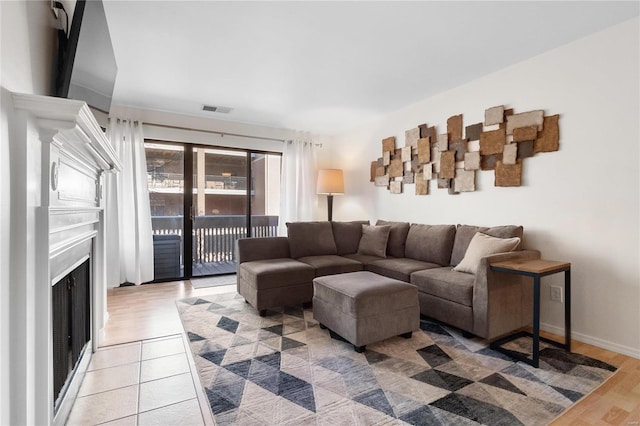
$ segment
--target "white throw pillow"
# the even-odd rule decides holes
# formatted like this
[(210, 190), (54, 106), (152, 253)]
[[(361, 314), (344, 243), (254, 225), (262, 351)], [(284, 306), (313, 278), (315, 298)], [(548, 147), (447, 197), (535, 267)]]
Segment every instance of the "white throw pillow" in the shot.
[(498, 238), (487, 235), (480, 232), (477, 232), (472, 239), (468, 247), (462, 260), (453, 270), (460, 272), (475, 274), (480, 263), (481, 258), (495, 254), (513, 251), (518, 246), (521, 241), (519, 237), (507, 238)]

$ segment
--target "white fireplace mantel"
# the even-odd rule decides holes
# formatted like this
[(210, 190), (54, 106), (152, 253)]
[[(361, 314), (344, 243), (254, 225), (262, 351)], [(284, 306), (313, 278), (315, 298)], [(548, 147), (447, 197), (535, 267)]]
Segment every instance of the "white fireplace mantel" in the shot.
[(106, 316), (105, 241), (103, 191), (103, 173), (120, 171), (121, 165), (113, 148), (86, 103), (74, 100), (13, 93), (12, 98), (17, 117), (10, 124), (11, 173), (11, 313), (12, 346), (10, 350), (12, 402), (12, 424), (63, 424), (85, 372), (78, 368), (67, 389), (67, 397), (55, 415), (53, 389), (51, 285), (78, 264), (79, 260), (90, 258), (90, 273), (92, 278), (91, 340), (81, 359), (84, 369), (100, 342)]

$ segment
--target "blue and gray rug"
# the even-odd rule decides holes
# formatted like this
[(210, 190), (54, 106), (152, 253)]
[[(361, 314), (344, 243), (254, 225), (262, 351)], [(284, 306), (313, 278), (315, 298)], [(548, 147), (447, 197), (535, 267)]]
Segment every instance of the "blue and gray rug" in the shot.
[[(585, 356), (567, 353), (550, 346), (541, 351), (541, 366), (538, 370), (489, 349), (484, 340), (463, 338), (459, 331), (428, 320), (421, 320), (421, 329), (410, 339), (396, 337), (368, 346), (363, 354), (356, 353), (351, 345), (319, 327), (311, 309), (291, 308), (269, 312), (263, 318), (238, 295), (233, 293), (178, 300), (177, 305), (214, 418), (218, 424), (294, 425), (311, 424), (344, 425), (366, 424), (463, 425), (467, 424), (510, 425), (540, 425), (548, 423), (614, 373), (615, 367)], [(514, 343), (510, 348), (527, 352), (527, 338)]]

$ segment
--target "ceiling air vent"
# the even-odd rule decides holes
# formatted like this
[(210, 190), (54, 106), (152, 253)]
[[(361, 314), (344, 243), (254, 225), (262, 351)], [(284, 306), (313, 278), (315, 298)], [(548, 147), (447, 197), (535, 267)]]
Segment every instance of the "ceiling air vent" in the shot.
[(207, 105), (203, 105), (202, 108), (203, 111), (214, 112), (218, 113), (227, 114), (231, 112), (232, 108), (220, 106)]

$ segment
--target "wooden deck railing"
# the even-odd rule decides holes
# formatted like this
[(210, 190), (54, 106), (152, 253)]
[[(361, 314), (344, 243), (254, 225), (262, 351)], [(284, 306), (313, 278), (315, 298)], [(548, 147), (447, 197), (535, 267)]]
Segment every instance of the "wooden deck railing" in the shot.
[[(204, 263), (230, 261), (235, 261), (234, 249), (236, 239), (247, 237), (246, 228), (246, 215), (213, 215), (211, 216), (198, 216), (194, 218), (193, 231), (193, 259), (195, 263)], [(154, 235), (161, 235), (172, 234), (182, 236), (183, 223), (182, 216), (152, 216), (152, 230)], [(255, 237), (277, 236), (279, 216), (251, 216), (251, 235)]]

